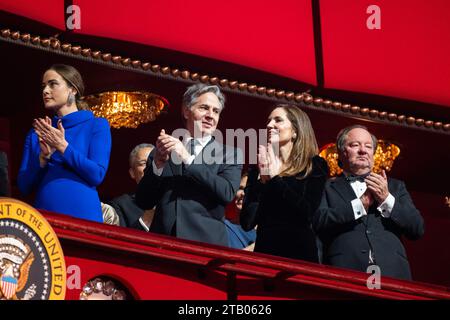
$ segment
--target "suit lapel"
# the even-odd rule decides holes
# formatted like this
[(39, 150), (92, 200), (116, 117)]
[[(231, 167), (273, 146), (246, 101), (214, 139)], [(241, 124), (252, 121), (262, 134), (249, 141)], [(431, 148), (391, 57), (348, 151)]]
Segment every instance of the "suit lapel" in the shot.
[(346, 181), (344, 175), (337, 177), (332, 184), (332, 186), (338, 194), (342, 197), (345, 202), (349, 202), (356, 198), (356, 195), (353, 190), (349, 183)]
[(218, 162), (216, 158), (216, 151), (220, 151), (221, 145), (216, 142), (214, 136), (210, 139), (210, 140), (197, 156), (197, 157), (201, 157), (202, 161), (201, 163), (204, 164), (214, 164)]
[[(332, 186), (345, 202), (349, 203), (350, 202), (356, 198), (356, 195), (353, 189), (349, 183), (348, 183), (343, 175), (337, 177)], [(368, 215), (360, 218), (366, 227), (366, 229), (369, 223), (369, 212), (367, 212)]]
[(173, 176), (182, 175), (182, 166), (181, 164), (177, 164), (173, 163), (172, 159), (170, 157), (169, 160), (169, 166), (172, 172)]
[[(214, 135), (210, 140), (197, 156), (194, 159), (192, 163), (196, 163), (209, 164), (217, 163), (216, 155), (217, 151), (219, 156), (221, 151), (223, 154), (223, 147), (214, 140)], [(183, 169), (181, 164), (175, 164), (170, 157), (168, 161), (168, 165), (173, 176), (182, 175)], [(163, 176), (169, 175), (171, 174), (166, 173), (166, 166), (163, 172)], [(199, 156), (202, 160), (201, 162), (197, 159)]]

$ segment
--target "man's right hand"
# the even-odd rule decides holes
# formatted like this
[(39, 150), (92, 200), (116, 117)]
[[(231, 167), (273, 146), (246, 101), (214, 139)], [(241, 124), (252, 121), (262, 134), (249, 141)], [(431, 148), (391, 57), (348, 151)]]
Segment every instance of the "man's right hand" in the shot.
[(164, 129), (162, 129), (159, 136), (158, 137), (156, 143), (156, 149), (154, 159), (155, 164), (158, 169), (162, 168), (169, 159), (170, 151), (169, 153), (167, 149), (162, 142), (167, 136)]
[(360, 197), (361, 202), (362, 202), (365, 209), (368, 214), (369, 207), (373, 204), (374, 200), (373, 196), (370, 190), (368, 189), (367, 189), (364, 194)]

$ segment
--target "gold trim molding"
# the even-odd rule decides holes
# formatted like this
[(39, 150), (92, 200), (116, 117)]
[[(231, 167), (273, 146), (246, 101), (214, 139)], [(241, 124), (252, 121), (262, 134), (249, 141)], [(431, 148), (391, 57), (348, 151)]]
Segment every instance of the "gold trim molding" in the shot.
[(122, 67), (131, 70), (139, 70), (161, 76), (175, 78), (179, 78), (190, 81), (219, 85), (224, 88), (253, 95), (276, 99), (294, 103), (301, 103), (308, 107), (320, 110), (335, 112), (360, 118), (366, 120), (371, 120), (388, 122), (427, 130), (435, 132), (450, 133), (450, 123), (443, 123), (439, 121), (433, 121), (406, 115), (393, 113), (349, 104), (345, 104), (340, 102), (313, 96), (307, 93), (298, 93), (255, 85), (217, 77), (160, 65), (111, 54), (96, 50), (66, 43), (61, 43), (57, 38), (45, 38), (7, 29), (0, 30), (1, 37), (10, 41), (22, 42), (24, 44), (47, 50), (58, 51), (77, 57), (82, 57), (103, 62), (109, 64)]

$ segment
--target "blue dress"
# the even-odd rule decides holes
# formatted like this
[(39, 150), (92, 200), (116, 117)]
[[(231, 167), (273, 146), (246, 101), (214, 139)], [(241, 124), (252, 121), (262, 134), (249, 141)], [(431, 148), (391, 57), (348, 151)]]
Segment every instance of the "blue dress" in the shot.
[[(34, 207), (65, 214), (75, 217), (99, 222), (103, 222), (100, 200), (96, 188), (104, 179), (109, 163), (111, 147), (111, 136), (109, 124), (105, 118), (95, 118), (91, 111), (80, 110), (67, 115), (61, 118), (65, 133), (65, 139), (69, 143), (63, 155), (56, 150), (45, 167), (41, 168), (39, 162), (40, 147), (37, 134), (32, 128), (26, 138), (23, 157), (18, 177), (18, 185), (21, 192), (25, 195), (36, 190), (36, 198)], [(55, 128), (59, 118), (55, 117), (52, 122)]]
[(229, 246), (230, 248), (243, 249), (250, 245), (256, 241), (256, 230), (254, 229), (246, 231), (239, 225), (233, 223), (227, 219), (225, 219), (224, 222), (227, 228)]

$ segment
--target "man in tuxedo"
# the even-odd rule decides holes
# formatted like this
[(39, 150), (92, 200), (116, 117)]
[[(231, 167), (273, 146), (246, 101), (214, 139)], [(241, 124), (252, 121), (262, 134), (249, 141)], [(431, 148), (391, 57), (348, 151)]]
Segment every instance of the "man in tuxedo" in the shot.
[(154, 219), (150, 228), (151, 232), (168, 235), (173, 235), (180, 238), (227, 246), (228, 242), (227, 230), (224, 223), (225, 217), (225, 206), (232, 201), (239, 187), (242, 165), (242, 160), (236, 149), (222, 144), (213, 137), (215, 131), (224, 107), (225, 98), (217, 85), (196, 84), (189, 87), (183, 97), (182, 114), (186, 129), (183, 134), (182, 141), (175, 136), (171, 136), (162, 129), (156, 142), (155, 147), (148, 159), (144, 175), (139, 184), (136, 195), (137, 204), (143, 209), (156, 208)]
[[(154, 215), (154, 208), (146, 210), (145, 211), (136, 204), (135, 193), (126, 193), (111, 200), (109, 204), (112, 208), (112, 212), (116, 214), (118, 218), (120, 226), (122, 226), (137, 229), (143, 231), (149, 231), (149, 226), (151, 225)], [(133, 148), (129, 156), (129, 175), (138, 185), (143, 176), (148, 157), (150, 153), (154, 148), (153, 144), (141, 143)]]
[(313, 219), (313, 227), (323, 244), (324, 263), (337, 267), (348, 268), (366, 272), (369, 265), (377, 265), (380, 269), (382, 276), (388, 276), (403, 279), (411, 279), (411, 273), (405, 250), (400, 240), (403, 235), (410, 239), (415, 240), (421, 237), (424, 232), (424, 226), (423, 219), (420, 213), (415, 207), (409, 194), (406, 189), (404, 182), (386, 177), (384, 170), (379, 174), (372, 172), (377, 144), (377, 139), (364, 126), (354, 125), (341, 130), (337, 138), (337, 146), (340, 163), (344, 171), (343, 175), (329, 180), (326, 184), (321, 203)]

